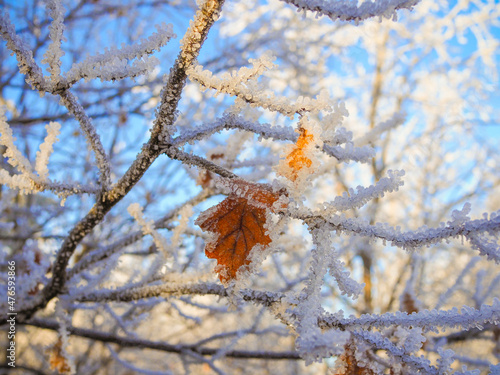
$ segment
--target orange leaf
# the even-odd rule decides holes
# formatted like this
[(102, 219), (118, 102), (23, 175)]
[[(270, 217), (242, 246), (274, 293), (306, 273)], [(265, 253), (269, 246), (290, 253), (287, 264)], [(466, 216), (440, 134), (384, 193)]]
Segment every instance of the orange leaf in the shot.
[(299, 128), (300, 134), (298, 139), (295, 145), (296, 147), (287, 155), (286, 160), (289, 166), (292, 170), (290, 180), (295, 181), (298, 176), (298, 171), (305, 167), (308, 168), (312, 165), (312, 161), (306, 156), (305, 151), (307, 147), (314, 139), (313, 135), (308, 133), (306, 129), (302, 128)]
[(208, 258), (216, 259), (219, 267), (218, 271), (220, 280), (224, 283), (236, 278), (236, 274), (241, 267), (250, 264), (249, 254), (256, 245), (260, 245), (264, 248), (272, 241), (266, 233), (264, 226), (266, 222), (266, 209), (271, 209), (272, 205), (279, 199), (278, 195), (264, 185), (254, 184), (235, 179), (234, 183), (238, 194), (233, 193), (219, 204), (203, 212), (195, 222), (205, 231), (216, 234), (206, 245), (205, 252)]
[(51, 370), (55, 370), (60, 374), (68, 374), (71, 372), (71, 368), (66, 358), (62, 347), (63, 345), (61, 338), (59, 338), (55, 345), (50, 349), (50, 357), (49, 361)]

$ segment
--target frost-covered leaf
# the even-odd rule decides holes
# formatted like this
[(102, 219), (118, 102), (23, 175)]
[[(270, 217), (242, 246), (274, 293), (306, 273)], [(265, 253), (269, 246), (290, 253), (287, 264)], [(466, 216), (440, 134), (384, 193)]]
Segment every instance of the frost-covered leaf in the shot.
[(217, 205), (203, 212), (194, 223), (200, 226), (203, 230), (214, 234), (206, 245), (205, 252), (208, 258), (217, 259), (219, 277), (222, 282), (226, 282), (236, 278), (241, 267), (251, 264), (250, 253), (258, 244), (261, 250), (268, 246), (271, 240), (265, 229), (266, 219), (266, 211), (272, 208), (273, 204), (279, 199), (279, 195), (275, 193), (264, 185), (252, 184), (241, 181), (236, 181), (237, 191)]
[(71, 367), (69, 363), (63, 348), (63, 342), (60, 337), (55, 345), (49, 350), (49, 356), (50, 354), (49, 361), (51, 370), (56, 371), (60, 374), (71, 374)]
[(299, 137), (297, 141), (294, 149), (287, 155), (286, 159), (287, 163), (291, 170), (290, 177), (291, 180), (294, 181), (298, 178), (298, 173), (301, 169), (305, 168), (309, 168), (312, 164), (312, 160), (307, 156), (306, 150), (309, 144), (313, 142), (314, 138), (305, 128), (301, 128)]

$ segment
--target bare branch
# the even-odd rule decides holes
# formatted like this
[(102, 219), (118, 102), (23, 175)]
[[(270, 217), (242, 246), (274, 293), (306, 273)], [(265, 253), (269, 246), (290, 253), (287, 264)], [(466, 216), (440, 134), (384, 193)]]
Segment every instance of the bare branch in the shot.
[[(98, 341), (117, 344), (122, 347), (128, 347), (145, 348), (172, 353), (182, 354), (186, 351), (190, 351), (205, 356), (211, 356), (217, 354), (218, 349), (191, 346), (189, 345), (174, 345), (163, 342), (147, 340), (137, 338), (123, 337), (110, 333), (101, 332), (99, 331), (71, 326), (66, 326), (67, 331), (74, 335), (87, 338)], [(295, 352), (278, 352), (256, 351), (233, 350), (225, 353), (225, 357), (244, 359), (263, 359), (286, 360), (296, 360), (300, 359), (299, 355)], [(57, 331), (59, 328), (59, 323), (53, 320), (39, 319), (32, 319), (20, 324), (23, 324), (45, 329)]]

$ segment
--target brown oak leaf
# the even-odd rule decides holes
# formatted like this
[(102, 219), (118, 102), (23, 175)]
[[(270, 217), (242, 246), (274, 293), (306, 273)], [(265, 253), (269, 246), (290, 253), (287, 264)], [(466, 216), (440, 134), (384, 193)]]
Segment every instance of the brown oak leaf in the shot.
[(286, 160), (288, 165), (291, 169), (291, 173), (290, 178), (293, 181), (297, 180), (298, 176), (298, 171), (305, 167), (306, 168), (311, 167), (312, 163), (311, 159), (308, 158), (305, 151), (307, 147), (314, 139), (313, 135), (309, 134), (307, 130), (303, 128), (299, 128), (300, 134), (293, 150), (287, 155)]
[(261, 245), (263, 249), (272, 242), (264, 227), (266, 223), (266, 210), (271, 209), (273, 205), (279, 198), (279, 194), (274, 193), (268, 186), (260, 184), (254, 184), (239, 180), (233, 182), (235, 192), (230, 194), (226, 199), (217, 205), (201, 213), (195, 223), (205, 231), (215, 234), (206, 244), (205, 253), (209, 259), (217, 259), (219, 278), (224, 283), (236, 278), (239, 269), (250, 264), (249, 254), (256, 245)]
[(55, 345), (50, 349), (50, 357), (49, 361), (51, 370), (57, 371), (60, 374), (67, 374), (71, 373), (71, 368), (65, 355), (63, 348), (63, 343), (60, 337)]

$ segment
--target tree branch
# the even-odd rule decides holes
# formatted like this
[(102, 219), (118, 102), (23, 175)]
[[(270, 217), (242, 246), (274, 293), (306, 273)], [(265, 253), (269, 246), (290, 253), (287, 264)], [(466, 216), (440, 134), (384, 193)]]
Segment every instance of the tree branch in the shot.
[[(212, 25), (218, 17), (224, 0), (205, 2), (202, 9), (197, 12), (194, 21), (181, 42), (181, 50), (171, 71), (166, 85), (162, 93), (160, 105), (156, 113), (156, 117), (149, 141), (143, 147), (140, 153), (120, 180), (114, 185), (110, 191), (106, 192), (82, 220), (72, 229), (60, 248), (52, 268), (53, 276), (48, 285), (44, 288), (41, 296), (29, 303), (27, 308), (18, 312), (18, 321), (20, 322), (31, 317), (36, 311), (43, 307), (63, 289), (67, 278), (66, 267), (78, 244), (90, 231), (102, 221), (107, 212), (123, 198), (139, 180), (160, 154), (160, 144), (170, 145), (170, 133), (176, 118), (177, 108), (186, 79), (186, 70), (198, 55)], [(0, 317), (0, 322), (7, 322), (7, 316), (3, 313)]]
[[(181, 354), (187, 351), (191, 351), (204, 356), (209, 356), (217, 354), (220, 350), (217, 348), (207, 348), (188, 345), (174, 345), (158, 341), (154, 341), (136, 338), (122, 337), (114, 334), (76, 327), (67, 325), (65, 328), (70, 334), (103, 342), (112, 343), (125, 347), (147, 348), (167, 352)], [(225, 357), (245, 359), (261, 359), (284, 360), (300, 360), (298, 353), (290, 351), (282, 352), (233, 350), (225, 353)], [(21, 324), (57, 331), (60, 329), (59, 323), (53, 320), (39, 319), (32, 319)]]
[[(101, 290), (76, 298), (81, 302), (127, 302), (136, 301), (142, 299), (159, 297), (171, 295), (215, 295), (223, 297), (228, 297), (230, 292), (228, 289), (219, 284), (213, 283), (187, 284), (179, 284), (170, 283), (166, 284), (133, 288), (125, 288), (109, 290)], [(269, 307), (276, 303), (281, 302), (281, 299), (285, 297), (285, 294), (280, 292), (265, 292), (249, 289), (244, 289), (239, 292), (243, 300), (249, 302), (255, 302), (263, 305)]]
[(357, 3), (343, 2), (333, 2), (322, 0), (281, 0), (296, 7), (300, 10), (306, 10), (314, 12), (320, 15), (325, 15), (333, 20), (339, 19), (345, 21), (354, 21), (358, 22), (373, 17), (395, 17), (395, 11), (401, 9), (410, 9), (421, 0), (388, 0), (364, 1), (358, 8)]
[[(109, 245), (99, 248), (83, 257), (75, 266), (68, 271), (68, 279), (70, 279), (82, 271), (86, 269), (91, 265), (103, 260), (115, 253), (132, 244), (144, 237), (144, 232), (140, 230), (129, 234)], [(182, 207), (186, 205), (191, 205), (193, 206), (212, 196), (214, 192), (205, 188), (196, 196), (177, 207), (158, 220), (156, 220), (154, 224), (155, 228), (163, 228), (165, 224), (176, 216)]]

